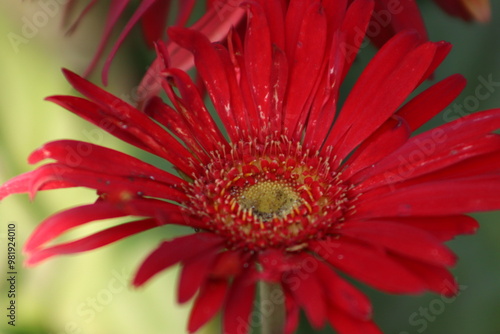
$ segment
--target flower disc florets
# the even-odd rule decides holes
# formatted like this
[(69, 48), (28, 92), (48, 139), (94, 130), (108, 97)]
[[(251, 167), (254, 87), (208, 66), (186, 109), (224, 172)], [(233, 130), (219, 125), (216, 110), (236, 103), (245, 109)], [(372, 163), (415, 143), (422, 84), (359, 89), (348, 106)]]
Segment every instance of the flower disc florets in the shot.
[(256, 250), (271, 247), (293, 250), (301, 249), (311, 239), (316, 240), (324, 236), (339, 222), (347, 209), (346, 185), (342, 183), (337, 172), (331, 170), (329, 158), (303, 150), (300, 146), (292, 147), (286, 140), (278, 141), (269, 140), (263, 145), (243, 143), (233, 146), (229, 154), (218, 152), (207, 166), (205, 175), (196, 178), (188, 190), (191, 201), (187, 207), (190, 214), (201, 218), (206, 230), (225, 236), (230, 246)]

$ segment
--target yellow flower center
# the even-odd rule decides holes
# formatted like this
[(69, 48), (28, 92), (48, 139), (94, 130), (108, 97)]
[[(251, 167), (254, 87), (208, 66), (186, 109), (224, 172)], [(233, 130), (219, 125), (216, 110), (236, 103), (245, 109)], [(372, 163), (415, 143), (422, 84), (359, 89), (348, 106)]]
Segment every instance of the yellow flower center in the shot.
[(292, 212), (294, 208), (298, 207), (302, 201), (298, 193), (289, 185), (283, 182), (275, 181), (262, 181), (250, 186), (243, 190), (237, 198), (237, 201), (242, 208), (250, 211), (257, 217), (264, 221), (272, 220), (274, 218), (282, 218)]

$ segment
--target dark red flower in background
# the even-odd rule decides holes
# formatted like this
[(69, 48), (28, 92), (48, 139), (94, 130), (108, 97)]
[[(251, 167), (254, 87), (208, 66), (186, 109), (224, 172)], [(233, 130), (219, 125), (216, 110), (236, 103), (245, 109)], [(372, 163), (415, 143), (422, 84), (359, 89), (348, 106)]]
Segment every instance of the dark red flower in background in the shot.
[[(412, 137), (412, 133), (446, 107), (462, 91), (466, 80), (454, 74), (407, 101), (410, 94), (435, 70), (451, 48), (448, 43), (423, 42), (416, 33), (401, 32), (387, 42), (367, 66), (340, 109), (337, 93), (362, 41), (357, 34), (368, 26), (374, 4), (371, 0), (355, 0), (348, 8), (345, 1), (293, 1), (284, 9), (280, 0), (248, 3), (248, 24), (244, 40), (230, 31), (226, 46), (211, 43), (202, 33), (181, 28), (169, 29), (172, 40), (193, 53), (196, 67), (225, 131), (217, 127), (192, 79), (183, 71), (172, 67), (163, 72), (162, 86), (171, 103), (166, 105), (158, 96), (150, 99), (142, 112), (67, 70), (66, 78), (84, 97), (54, 96), (49, 99), (123, 140), (172, 163), (182, 177), (171, 174), (131, 156), (93, 144), (69, 140), (51, 142), (36, 150), (28, 159), (33, 164), (49, 158), (54, 161), (10, 180), (0, 188), (0, 199), (10, 194), (69, 187), (85, 187), (97, 190), (97, 202), (57, 213), (40, 224), (25, 245), (30, 266), (56, 255), (77, 253), (100, 247), (145, 230), (176, 224), (192, 227), (198, 232), (163, 242), (140, 266), (133, 283), (138, 287), (171, 265), (181, 264), (179, 303), (195, 298), (188, 328), (193, 333), (222, 309), (224, 333), (246, 333), (259, 279), (281, 287), (286, 305), (286, 333), (294, 332), (302, 308), (315, 329), (328, 322), (340, 333), (381, 333), (372, 320), (371, 302), (341, 276), (341, 272), (384, 292), (413, 295), (428, 290), (449, 296), (457, 293), (457, 284), (447, 269), (456, 263), (455, 255), (442, 243), (458, 235), (474, 233), (478, 223), (465, 213), (500, 209), (500, 136), (493, 132), (500, 128), (500, 109), (475, 113)], [(137, 218), (78, 240), (56, 244), (47, 244), (68, 230), (93, 221), (128, 216)], [(68, 152), (81, 152), (79, 164), (68, 158)], [(161, 44), (158, 49), (160, 60), (168, 56)]]
[[(177, 26), (186, 26), (195, 8), (196, 1), (192, 0), (173, 1), (161, 0), (142, 0), (137, 5), (132, 15), (121, 32), (116, 41), (112, 44), (112, 48), (105, 60), (102, 72), (102, 82), (107, 85), (109, 68), (119, 48), (135, 26), (140, 25), (145, 42), (152, 49), (156, 41), (164, 40), (169, 17), (174, 13), (176, 18), (170, 25)], [(213, 41), (220, 41), (226, 36), (230, 28), (235, 25), (242, 19), (244, 12), (239, 6), (241, 0), (206, 0), (206, 12), (190, 27), (206, 35)], [(96, 52), (84, 75), (85, 77), (92, 72), (103, 55), (105, 49), (111, 38), (116, 26), (125, 14), (126, 10), (130, 5), (130, 0), (116, 0), (110, 2), (105, 26)], [(173, 66), (188, 70), (192, 65), (192, 55), (175, 45), (169, 42), (168, 49)], [(92, 0), (86, 5), (68, 31), (70, 33), (76, 29), (81, 21), (98, 2), (98, 0)], [(75, 0), (69, 0), (65, 8), (64, 23), (68, 24), (69, 17), (79, 2)]]

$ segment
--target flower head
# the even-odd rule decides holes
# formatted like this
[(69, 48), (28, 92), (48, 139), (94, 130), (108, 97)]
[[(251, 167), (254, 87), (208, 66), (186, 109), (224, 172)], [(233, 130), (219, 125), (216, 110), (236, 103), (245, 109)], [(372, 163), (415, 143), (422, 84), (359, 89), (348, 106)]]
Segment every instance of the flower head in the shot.
[[(279, 286), (286, 309), (285, 332), (292, 333), (297, 325), (299, 311), (302, 307), (312, 325), (318, 329), (328, 322), (341, 333), (381, 333), (372, 320), (371, 304), (366, 297), (341, 276), (341, 272), (384, 292), (414, 294), (429, 290), (446, 295), (456, 294), (458, 285), (447, 269), (456, 263), (455, 255), (442, 243), (458, 235), (474, 233), (478, 223), (465, 213), (500, 209), (499, 186), (500, 136), (492, 132), (500, 128), (500, 109), (475, 113), (412, 137), (412, 133), (446, 107), (460, 92), (466, 83), (460, 75), (452, 75), (410, 99), (410, 93), (434, 71), (451, 47), (446, 43), (423, 42), (415, 33), (401, 32), (384, 45), (363, 72), (340, 108), (339, 88), (362, 41), (356, 35), (367, 28), (373, 8), (373, 0), (356, 0), (348, 7), (344, 1), (291, 1), (287, 9), (278, 1), (254, 1), (247, 5), (248, 25), (243, 42), (237, 33), (229, 33), (226, 47), (193, 30), (173, 28), (168, 32), (174, 41), (194, 54), (195, 64), (225, 131), (218, 127), (204, 103), (199, 90), (186, 73), (173, 67), (164, 70), (162, 86), (171, 104), (153, 96), (142, 112), (67, 70), (66, 78), (85, 97), (53, 96), (51, 100), (127, 142), (170, 162), (179, 171), (179, 177), (126, 154), (88, 143), (66, 140), (45, 144), (28, 158), (32, 164), (48, 158), (56, 160), (6, 182), (0, 189), (0, 198), (9, 194), (78, 186), (97, 190), (98, 199), (95, 203), (66, 210), (44, 220), (24, 246), (32, 265), (53, 256), (90, 250), (146, 230), (174, 223), (191, 227), (197, 232), (162, 242), (141, 264), (133, 283), (138, 287), (171, 265), (181, 263), (179, 302), (195, 299), (188, 327), (193, 333), (222, 309), (225, 333), (247, 332), (258, 280)], [(142, 217), (74, 241), (52, 245), (46, 244), (68, 230), (91, 221), (124, 216)], [(68, 160), (69, 152), (83, 152), (78, 164)], [(159, 46), (159, 58), (166, 59), (167, 53)]]

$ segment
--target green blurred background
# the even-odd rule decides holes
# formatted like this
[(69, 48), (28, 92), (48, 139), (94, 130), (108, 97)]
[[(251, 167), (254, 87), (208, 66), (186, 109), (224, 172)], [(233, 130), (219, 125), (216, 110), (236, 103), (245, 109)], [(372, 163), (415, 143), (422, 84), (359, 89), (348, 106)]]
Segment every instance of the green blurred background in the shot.
[[(7, 324), (7, 274), (5, 250), (0, 250), (0, 333), (37, 334), (184, 333), (190, 306), (176, 304), (177, 268), (160, 274), (142, 289), (133, 289), (128, 282), (142, 259), (164, 238), (183, 233), (182, 229), (169, 228), (164, 231), (149, 231), (104, 248), (80, 255), (54, 258), (34, 268), (23, 268), (21, 248), (27, 237), (41, 220), (57, 211), (93, 201), (95, 196), (92, 191), (74, 189), (39, 193), (35, 201), (30, 201), (26, 195), (11, 196), (0, 203), (0, 247), (6, 247), (7, 227), (10, 223), (16, 224), (17, 240), (17, 316), (15, 328)], [(94, 52), (96, 40), (100, 35), (105, 7), (96, 8), (74, 35), (69, 38), (61, 27), (62, 8), (39, 20), (39, 25), (28, 31), (30, 38), (19, 40), (15, 35), (22, 36), (28, 20), (40, 11), (42, 1), (1, 1), (0, 10), (0, 182), (33, 168), (26, 163), (26, 158), (33, 149), (48, 141), (67, 138), (87, 141), (140, 155), (138, 151), (122, 143), (69, 113), (43, 99), (51, 94), (74, 94), (61, 75), (60, 68), (66, 67), (79, 73), (83, 71)], [(365, 287), (360, 286), (373, 300), (376, 320), (385, 333), (404, 334), (424, 333), (431, 334), (500, 334), (500, 213), (476, 214), (482, 226), (477, 235), (459, 238), (449, 244), (461, 259), (453, 271), (462, 287), (461, 293), (452, 301), (433, 294), (411, 297), (386, 295)], [(446, 16), (432, 2), (420, 1), (431, 40), (446, 40), (455, 44), (452, 52), (435, 74), (436, 81), (454, 73), (462, 73), (468, 80), (468, 86), (456, 102), (474, 101), (475, 89), (490, 76), (494, 82), (500, 82), (500, 19), (500, 8), (497, 2), (492, 3), (493, 19), (486, 25), (470, 24)], [(109, 90), (120, 97), (130, 95), (153, 54), (146, 51), (138, 32), (134, 32), (122, 49), (112, 67)], [(500, 87), (495, 87), (490, 97), (479, 101), (472, 109), (481, 110), (500, 106)], [(365, 48), (346, 83), (348, 88), (374, 52), (373, 48)], [(198, 333), (220, 333), (217, 319)], [(445, 116), (437, 116), (430, 127), (446, 122)], [(302, 322), (299, 333), (313, 333), (306, 323)], [(79, 231), (85, 233), (97, 228), (96, 223)], [(317, 333), (334, 333), (329, 327)], [(100, 82), (97, 74), (90, 78), (94, 82)]]

